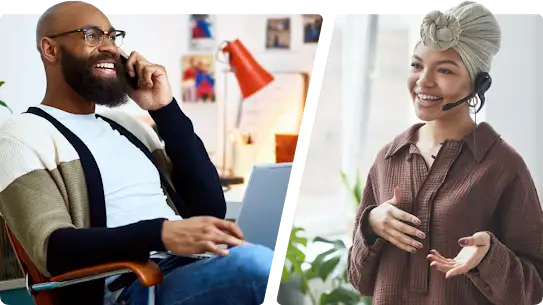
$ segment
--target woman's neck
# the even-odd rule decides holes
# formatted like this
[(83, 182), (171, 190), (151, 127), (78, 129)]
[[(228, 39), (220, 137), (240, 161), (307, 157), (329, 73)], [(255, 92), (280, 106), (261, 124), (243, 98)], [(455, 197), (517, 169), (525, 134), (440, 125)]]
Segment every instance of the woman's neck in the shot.
[(456, 120), (437, 120), (428, 122), (419, 129), (419, 141), (423, 141), (433, 146), (437, 145), (446, 141), (447, 140), (460, 140), (473, 131), (476, 126), (474, 121), (468, 116), (462, 120), (454, 119)]

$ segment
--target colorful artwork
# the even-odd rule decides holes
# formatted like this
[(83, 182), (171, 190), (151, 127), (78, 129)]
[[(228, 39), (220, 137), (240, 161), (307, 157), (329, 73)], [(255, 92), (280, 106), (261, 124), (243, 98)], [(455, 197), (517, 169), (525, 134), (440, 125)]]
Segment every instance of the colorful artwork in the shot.
[(291, 44), (291, 37), (290, 18), (282, 18), (278, 19), (268, 19), (267, 23), (266, 32), (266, 48), (271, 49), (289, 49)]
[(193, 50), (209, 50), (215, 47), (214, 20), (210, 15), (204, 14), (194, 14), (190, 16), (190, 45)]
[(320, 35), (323, 19), (321, 15), (315, 14), (307, 14), (303, 16), (304, 34), (304, 43), (318, 43)]
[(183, 102), (206, 102), (208, 103), (215, 102), (215, 89), (214, 56), (212, 55), (191, 54), (189, 55), (183, 56), (182, 63), (182, 98)]

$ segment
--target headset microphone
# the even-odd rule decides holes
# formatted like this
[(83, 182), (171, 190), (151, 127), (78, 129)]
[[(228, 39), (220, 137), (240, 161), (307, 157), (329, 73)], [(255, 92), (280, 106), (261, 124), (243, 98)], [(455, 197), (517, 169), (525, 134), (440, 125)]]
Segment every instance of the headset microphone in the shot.
[(473, 93), (462, 99), (454, 103), (445, 104), (442, 108), (443, 111), (446, 111), (458, 106), (466, 102), (470, 102), (468, 101), (477, 95), (481, 102), (477, 111), (478, 112), (482, 107), (485, 101), (484, 95), (491, 85), (492, 80), (489, 74), (485, 72), (480, 72), (477, 76), (475, 80), (475, 89)]
[(449, 110), (462, 104), (469, 101), (472, 97), (473, 99), (474, 94), (470, 94), (470, 95), (454, 103), (450, 103), (446, 104), (442, 107), (442, 110), (445, 111)]

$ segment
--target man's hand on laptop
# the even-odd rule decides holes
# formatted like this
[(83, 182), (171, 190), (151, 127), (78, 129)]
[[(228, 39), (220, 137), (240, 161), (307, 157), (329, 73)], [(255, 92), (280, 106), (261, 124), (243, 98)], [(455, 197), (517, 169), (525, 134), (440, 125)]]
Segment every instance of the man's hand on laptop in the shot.
[(243, 234), (239, 228), (235, 223), (213, 217), (203, 217), (194, 217), (182, 220), (174, 221), (165, 221), (163, 225), (162, 234), (162, 240), (165, 248), (175, 254), (184, 255), (191, 255), (209, 252), (222, 256), (228, 255), (228, 250), (219, 248), (218, 245), (227, 245), (228, 248), (245, 244), (243, 240)]

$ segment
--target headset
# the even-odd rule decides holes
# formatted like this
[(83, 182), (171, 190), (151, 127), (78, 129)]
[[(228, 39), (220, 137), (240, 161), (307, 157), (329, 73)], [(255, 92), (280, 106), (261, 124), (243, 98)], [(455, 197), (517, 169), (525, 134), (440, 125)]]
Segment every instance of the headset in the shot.
[[(477, 114), (483, 106), (485, 101), (485, 97), (484, 95), (490, 87), (492, 83), (492, 80), (489, 74), (485, 72), (481, 72), (476, 76), (474, 84), (474, 90), (471, 94), (464, 98), (454, 103), (445, 104), (442, 108), (443, 111), (446, 111), (458, 106), (466, 102), (468, 103), (469, 107), (476, 108), (476, 101), (472, 101), (477, 95), (480, 102), (479, 108), (475, 110), (475, 123), (477, 126)], [(473, 141), (474, 145), (473, 150), (476, 151), (477, 149), (476, 134), (476, 128), (473, 132)], [(470, 175), (470, 187), (469, 185), (470, 191), (473, 186), (473, 175)], [(470, 213), (470, 217), (472, 224), (473, 222), (472, 215)]]
[(477, 95), (480, 101), (480, 104), (478, 108), (475, 113), (479, 112), (483, 106), (485, 101), (485, 97), (484, 95), (490, 87), (492, 83), (492, 80), (490, 76), (487, 72), (481, 72), (476, 76), (474, 86), (474, 90), (471, 94), (460, 100), (454, 103), (445, 104), (442, 108), (443, 111), (446, 111), (458, 106), (466, 102), (472, 107), (475, 107), (475, 104), (468, 103)]

